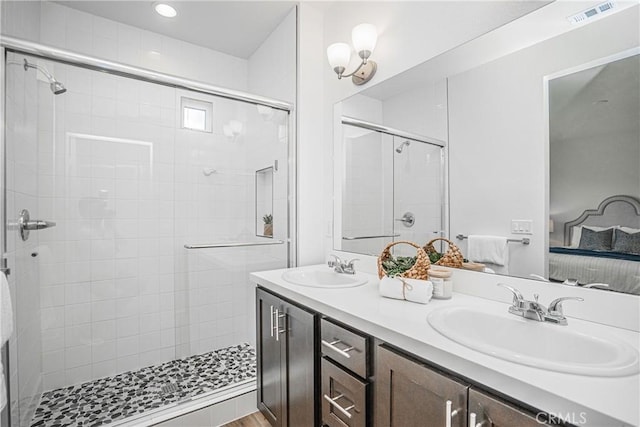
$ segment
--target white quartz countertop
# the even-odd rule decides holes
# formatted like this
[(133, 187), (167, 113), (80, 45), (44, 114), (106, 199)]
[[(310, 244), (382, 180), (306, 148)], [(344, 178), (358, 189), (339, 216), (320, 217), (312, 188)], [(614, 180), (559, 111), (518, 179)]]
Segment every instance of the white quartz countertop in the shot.
[[(359, 287), (334, 289), (307, 287), (292, 284), (283, 280), (282, 275), (285, 269), (251, 273), (251, 280), (260, 286), (325, 315), (340, 321), (388, 343), (501, 393), (574, 424), (599, 427), (640, 426), (640, 375), (620, 377), (604, 377), (584, 376), (550, 371), (518, 364), (484, 354), (461, 345), (440, 334), (427, 323), (427, 315), (435, 309), (454, 306), (468, 306), (497, 313), (507, 312), (508, 304), (458, 293), (448, 300), (432, 300), (426, 305), (380, 297), (378, 290), (378, 277), (359, 272), (369, 278), (368, 283)], [(569, 326), (556, 326), (606, 337), (614, 337), (629, 344), (637, 350), (640, 346), (640, 333), (576, 319), (569, 318)], [(311, 266), (306, 268), (326, 268), (326, 266)]]

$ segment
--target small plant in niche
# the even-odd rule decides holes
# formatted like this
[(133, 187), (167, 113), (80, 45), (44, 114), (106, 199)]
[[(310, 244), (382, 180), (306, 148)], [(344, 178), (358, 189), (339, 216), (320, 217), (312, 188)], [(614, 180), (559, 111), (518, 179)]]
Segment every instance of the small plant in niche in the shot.
[(273, 218), (272, 214), (267, 214), (263, 216), (264, 228), (264, 235), (267, 236), (273, 236)]

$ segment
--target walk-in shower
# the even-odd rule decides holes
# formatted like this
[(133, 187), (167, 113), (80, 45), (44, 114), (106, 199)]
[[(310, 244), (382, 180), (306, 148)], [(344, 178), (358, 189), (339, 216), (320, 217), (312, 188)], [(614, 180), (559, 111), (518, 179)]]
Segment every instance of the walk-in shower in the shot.
[[(247, 275), (252, 271), (287, 267), (290, 262), (292, 227), (290, 197), (293, 185), (290, 107), (285, 103), (91, 58), (14, 39), (4, 38), (5, 130), (3, 141), (3, 243), (16, 316), (16, 330), (9, 342), (9, 383), (12, 426), (95, 425), (136, 421), (134, 425), (148, 425), (148, 417), (169, 406), (235, 395), (255, 388), (255, 334), (254, 293)], [(15, 226), (23, 209), (49, 228), (35, 227), (24, 242)], [(270, 234), (257, 232), (256, 227), (269, 214), (271, 221)], [(268, 168), (272, 171), (268, 187), (255, 174)], [(224, 130), (231, 122), (237, 131), (231, 139)], [(47, 79), (38, 79), (30, 70), (35, 68)]]

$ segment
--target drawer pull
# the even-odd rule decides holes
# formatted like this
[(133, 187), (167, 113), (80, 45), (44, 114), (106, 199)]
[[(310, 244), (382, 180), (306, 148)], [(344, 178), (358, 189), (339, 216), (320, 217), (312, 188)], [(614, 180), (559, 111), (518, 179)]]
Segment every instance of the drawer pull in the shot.
[(273, 337), (274, 337), (274, 308), (272, 304), (270, 307), (270, 336)]
[(354, 346), (350, 346), (344, 349), (340, 349), (335, 345), (342, 342), (341, 340), (335, 340), (331, 342), (327, 342), (326, 340), (322, 340), (321, 343), (325, 346), (341, 355), (346, 358), (350, 358), (351, 357), (348, 353), (349, 351), (354, 350)]
[(275, 326), (273, 330), (275, 330), (275, 337), (276, 341), (279, 341), (279, 335), (282, 333), (286, 332), (286, 329), (280, 329), (280, 319), (286, 318), (286, 314), (281, 314), (279, 310), (280, 309), (275, 309), (274, 312), (275, 322)]
[(327, 400), (331, 406), (335, 408), (348, 418), (350, 419), (353, 415), (347, 411), (349, 411), (355, 407), (355, 405), (353, 404), (345, 408), (338, 404), (336, 401), (344, 396), (345, 395), (341, 394), (333, 398), (332, 398), (326, 394), (322, 395), (326, 401)]

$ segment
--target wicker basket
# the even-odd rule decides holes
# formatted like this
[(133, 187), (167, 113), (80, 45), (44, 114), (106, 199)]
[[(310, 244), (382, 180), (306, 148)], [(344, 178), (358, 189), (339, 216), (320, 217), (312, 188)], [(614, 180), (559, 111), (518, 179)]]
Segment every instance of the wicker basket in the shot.
[(399, 275), (400, 277), (423, 280), (427, 280), (430, 263), (429, 258), (425, 250), (415, 243), (408, 241), (396, 241), (388, 244), (384, 249), (378, 258), (377, 262), (379, 279), (382, 279), (386, 274), (382, 264), (386, 260), (391, 257), (391, 248), (398, 244), (407, 244), (416, 248), (416, 262), (410, 269)]
[(438, 237), (440, 238), (435, 238), (428, 242), (424, 247), (425, 252), (429, 255), (437, 252), (434, 246), (435, 242), (440, 240), (444, 241), (448, 244), (449, 248), (435, 264), (436, 265), (457, 268), (462, 268), (464, 258), (459, 248), (451, 241), (442, 237)]

